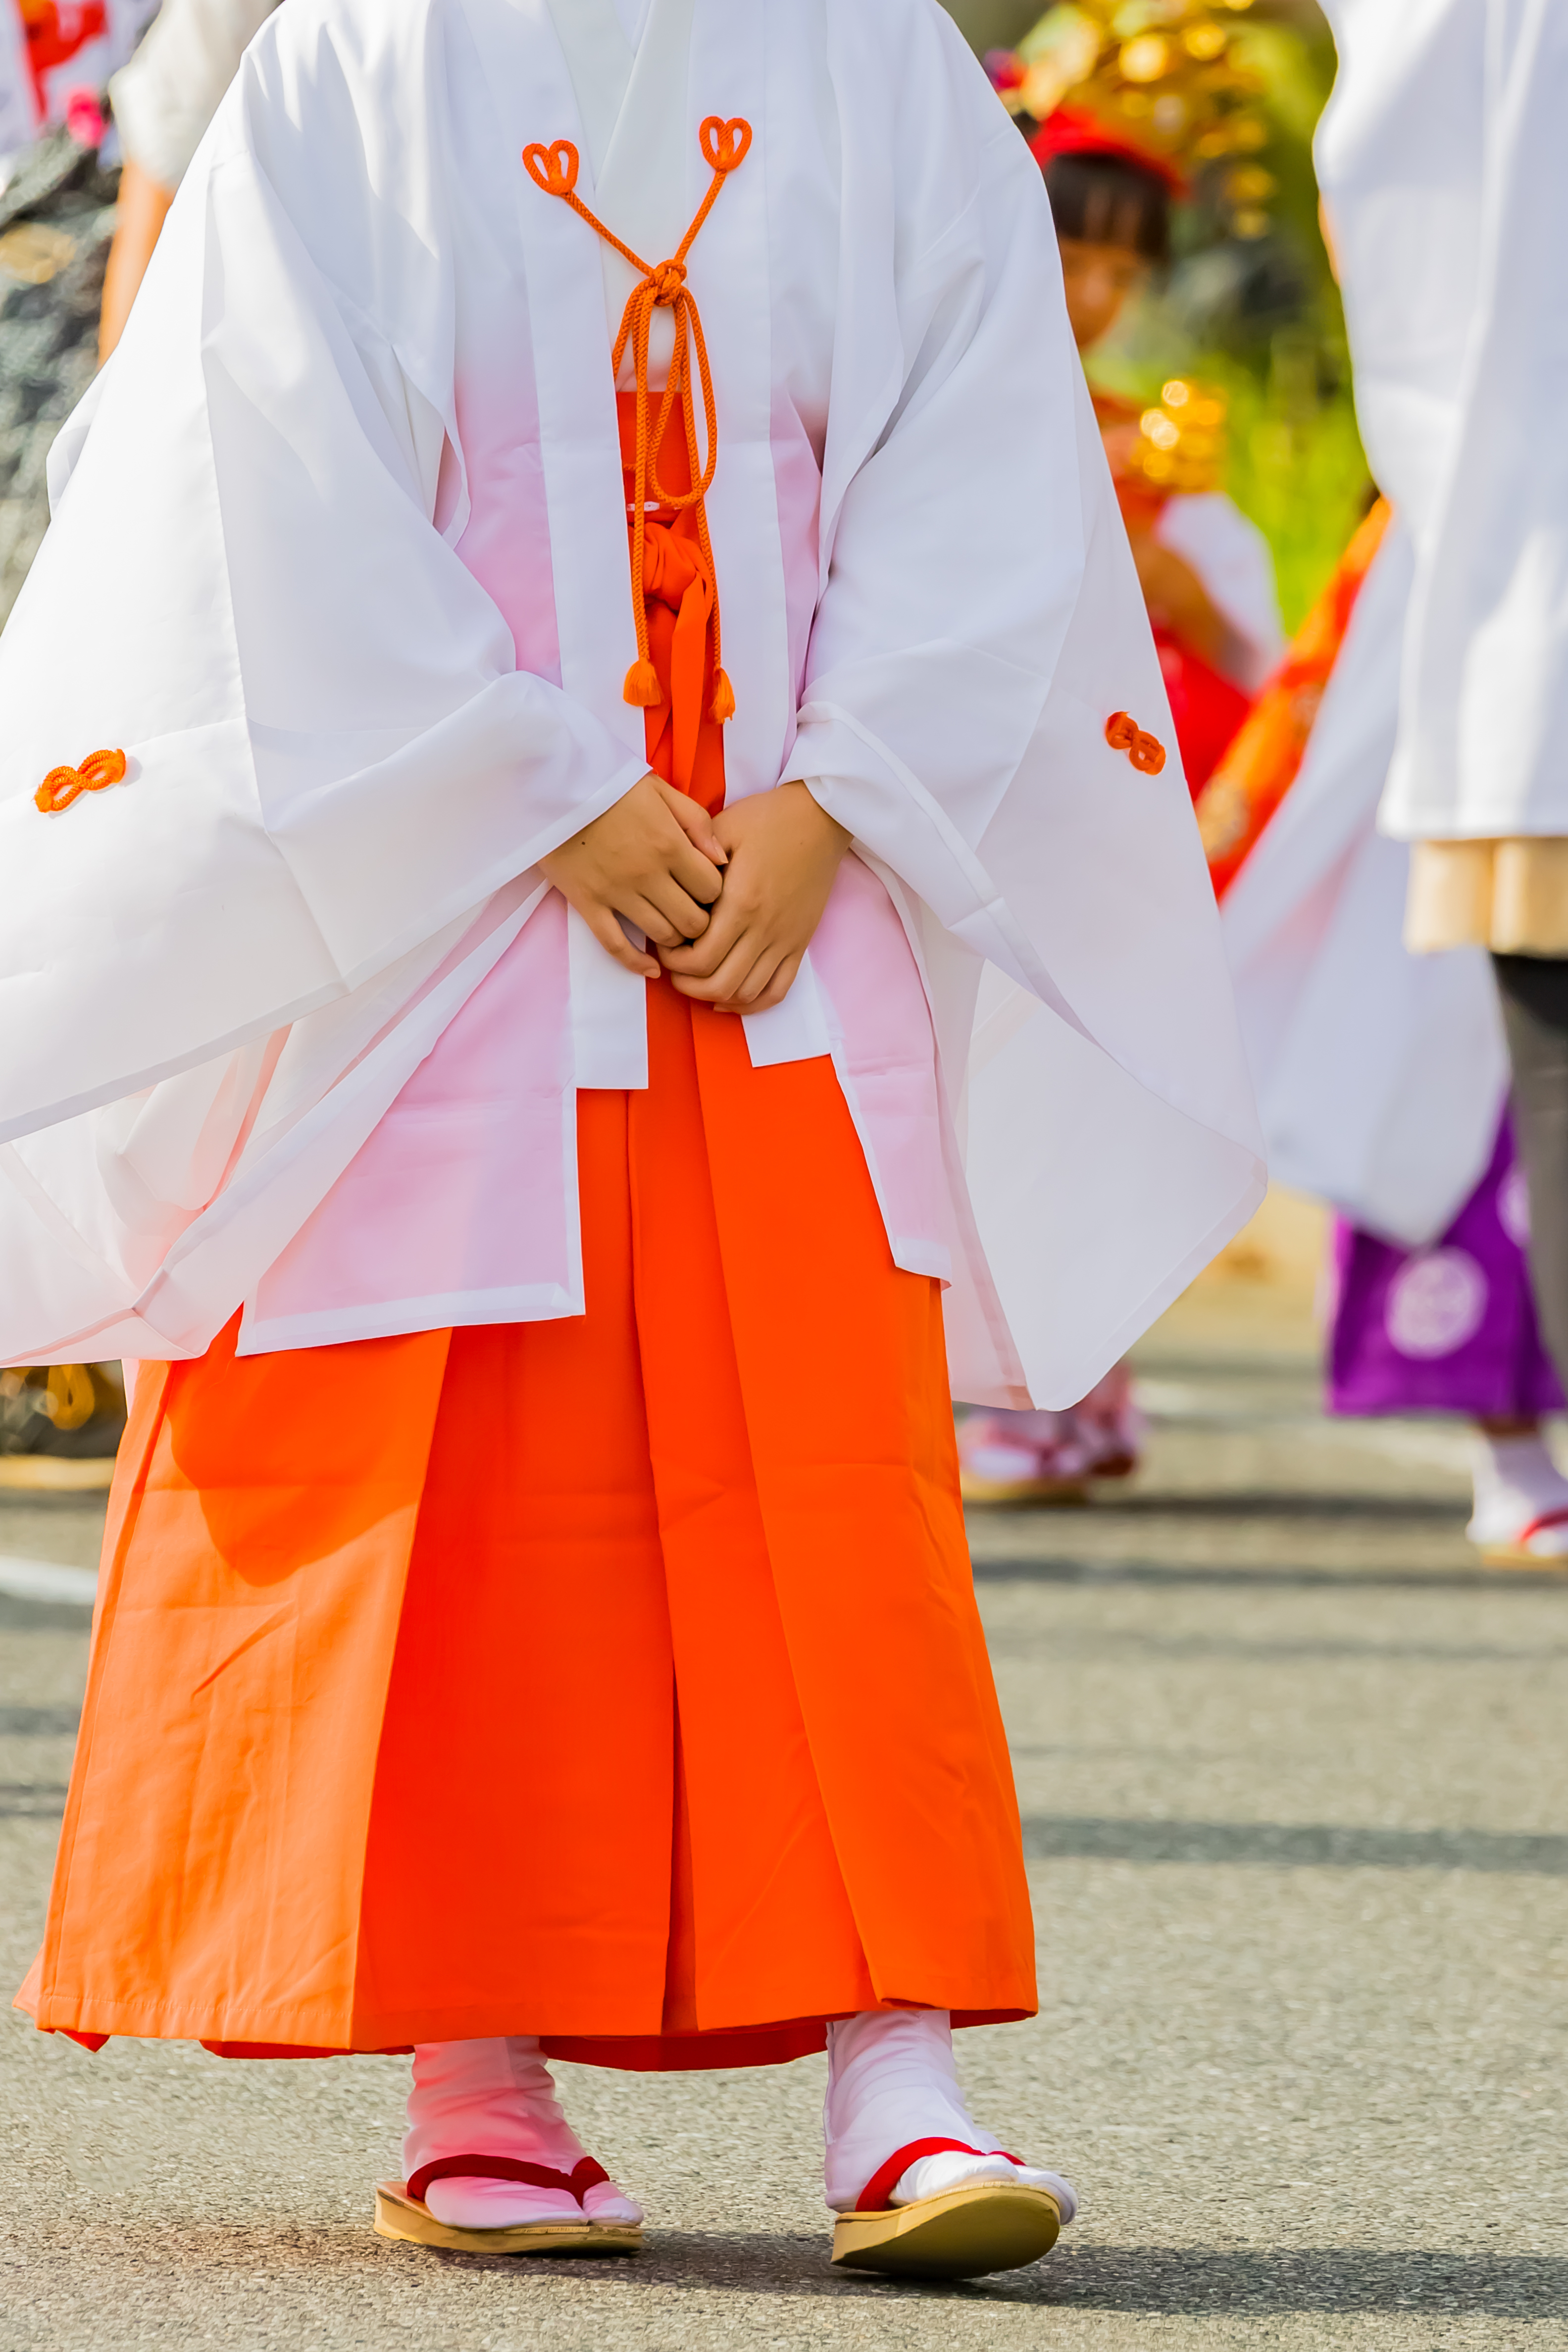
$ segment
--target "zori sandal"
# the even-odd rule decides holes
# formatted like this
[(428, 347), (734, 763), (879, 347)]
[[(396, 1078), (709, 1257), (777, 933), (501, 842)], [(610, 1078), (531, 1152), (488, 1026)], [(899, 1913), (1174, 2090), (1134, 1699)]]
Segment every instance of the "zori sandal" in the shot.
[[(376, 2184), (375, 2233), (390, 2239), (463, 2252), (595, 2255), (637, 2252), (643, 2243), (640, 2221), (595, 2221), (582, 2208), (585, 2193), (610, 2178), (598, 2162), (585, 2157), (569, 2173), (515, 2159), (468, 2154), (423, 2166), (406, 2183), (384, 2181)], [(497, 2227), (459, 2226), (440, 2221), (425, 2201), (425, 2192), (434, 2180), (447, 2178), (513, 2181), (553, 2192), (576, 2203), (576, 2215), (565, 2210), (544, 2218)]]
[(1076, 2209), (1071, 2189), (1058, 2176), (1037, 2171), (1014, 2156), (1004, 2156), (1024, 2177), (1015, 2180), (994, 2177), (961, 2180), (951, 2188), (897, 2205), (889, 2202), (895, 2185), (908, 2168), (930, 2154), (954, 2152), (993, 2160), (993, 2152), (978, 2150), (952, 2138), (919, 2139), (898, 2149), (873, 2176), (852, 2210), (838, 2216), (831, 2257), (834, 2265), (913, 2277), (969, 2278), (1027, 2265), (1047, 2253)]
[(1536, 1538), (1568, 1526), (1568, 1508), (1557, 1508), (1539, 1514), (1511, 1536), (1489, 1541), (1478, 1538), (1484, 1566), (1555, 1571), (1568, 1570), (1568, 1551), (1558, 1538), (1557, 1545), (1536, 1546)]

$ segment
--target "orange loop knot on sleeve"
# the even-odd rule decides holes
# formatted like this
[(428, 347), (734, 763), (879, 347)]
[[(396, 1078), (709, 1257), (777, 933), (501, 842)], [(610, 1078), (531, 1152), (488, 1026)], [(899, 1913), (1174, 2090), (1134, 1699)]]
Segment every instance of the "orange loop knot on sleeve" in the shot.
[[(656, 264), (647, 263), (595, 215), (576, 194), (580, 155), (572, 142), (531, 142), (521, 151), (524, 166), (540, 191), (561, 199), (639, 275), (623, 313), (611, 360), (616, 378), (629, 345), (637, 395), (631, 581), (637, 656), (626, 677), (623, 697), (634, 707), (652, 707), (658, 699), (658, 679), (650, 656), (645, 581), (647, 513), (650, 505), (693, 510), (699, 541), (710, 579), (715, 576), (704, 501), (715, 471), (717, 419), (710, 362), (698, 308), (687, 284), (686, 257), (728, 175), (743, 161), (752, 142), (752, 126), (743, 119), (711, 116), (700, 125), (700, 152), (713, 172), (712, 182), (674, 255)], [(653, 311), (660, 307), (673, 313), (674, 346), (668, 381), (655, 417), (651, 415), (648, 379), (649, 331)], [(686, 443), (691, 488), (683, 493), (668, 492), (658, 477), (658, 456), (668, 426), (678, 412)], [(733, 692), (722, 668), (720, 610), (716, 582), (711, 604), (713, 686), (709, 716), (720, 725), (734, 714)], [(706, 440), (704, 458), (696, 428), (693, 375), (701, 394)]]
[(1126, 751), (1131, 765), (1140, 772), (1157, 774), (1165, 767), (1167, 755), (1165, 748), (1156, 737), (1139, 728), (1129, 713), (1121, 709), (1111, 714), (1105, 726), (1105, 741), (1114, 750)]
[(50, 771), (35, 792), (35, 804), (45, 814), (60, 813), (84, 793), (97, 792), (123, 781), (127, 769), (126, 754), (120, 749), (97, 751), (86, 755), (79, 768), (62, 764)]

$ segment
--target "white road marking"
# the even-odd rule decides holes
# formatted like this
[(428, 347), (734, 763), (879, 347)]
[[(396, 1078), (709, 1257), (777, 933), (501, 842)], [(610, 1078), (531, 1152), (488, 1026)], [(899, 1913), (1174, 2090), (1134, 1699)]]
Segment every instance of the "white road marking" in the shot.
[(0, 1593), (21, 1599), (58, 1601), (91, 1606), (96, 1597), (98, 1582), (97, 1571), (0, 1553)]
[(1245, 1393), (1235, 1388), (1205, 1388), (1142, 1375), (1135, 1380), (1134, 1397), (1155, 1422), (1216, 1423), (1268, 1433), (1271, 1437), (1293, 1434), (1311, 1442), (1344, 1444), (1399, 1464), (1423, 1465), (1467, 1475), (1472, 1465), (1473, 1447), (1468, 1429), (1460, 1416), (1436, 1416), (1428, 1423), (1394, 1417), (1304, 1416), (1289, 1412), (1276, 1416), (1249, 1408)]

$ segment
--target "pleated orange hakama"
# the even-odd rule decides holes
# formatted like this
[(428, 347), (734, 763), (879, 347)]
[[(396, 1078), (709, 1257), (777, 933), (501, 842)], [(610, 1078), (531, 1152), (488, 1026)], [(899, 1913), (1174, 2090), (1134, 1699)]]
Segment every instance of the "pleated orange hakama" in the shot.
[[(828, 1059), (754, 1070), (739, 1020), (689, 1004), (663, 982), (649, 987), (649, 1087), (577, 1098), (586, 1315), (237, 1359), (233, 1324), (198, 1362), (142, 1367), (111, 1500), (88, 1691), (42, 1951), (20, 1999), (40, 2025), (94, 2042), (111, 2033), (198, 2039), (232, 2054), (301, 2054), (531, 2032), (555, 2054), (643, 2068), (763, 2063), (821, 2046), (825, 2019), (881, 2005), (932, 2005), (972, 2022), (1033, 2012), (1033, 1939), (1015, 1794), (964, 1542), (937, 1284), (895, 1268), (859, 1143)], [(719, 730), (704, 720), (691, 782), (722, 788)], [(654, 656), (668, 691), (676, 609), (651, 612)], [(649, 761), (671, 773), (669, 707), (648, 714)], [(691, 572), (678, 547), (668, 565), (679, 599)]]

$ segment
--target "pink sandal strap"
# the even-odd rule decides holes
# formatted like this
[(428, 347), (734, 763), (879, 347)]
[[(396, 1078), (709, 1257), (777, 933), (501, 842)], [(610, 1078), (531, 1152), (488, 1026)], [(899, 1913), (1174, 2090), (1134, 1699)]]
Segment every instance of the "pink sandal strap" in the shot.
[(929, 2155), (942, 2152), (960, 2152), (980, 2157), (1002, 2154), (1009, 2163), (1021, 2167), (1024, 2160), (1001, 2150), (983, 2151), (951, 2137), (926, 2137), (907, 2143), (894, 2152), (868, 2180), (854, 2208), (858, 2213), (887, 2210), (889, 2198), (903, 2172), (913, 2163)]
[(1542, 1514), (1530, 1521), (1514, 1539), (1519, 1546), (1525, 1547), (1536, 1534), (1568, 1523), (1568, 1507), (1561, 1507)]
[(438, 2179), (478, 2178), (505, 2179), (532, 2186), (562, 2189), (573, 2195), (580, 2204), (587, 2189), (610, 2179), (603, 2167), (590, 2158), (583, 2158), (570, 2173), (519, 2159), (468, 2153), (436, 2161), (420, 2168), (405, 2185), (408, 2197), (423, 2202), (428, 2186)]

